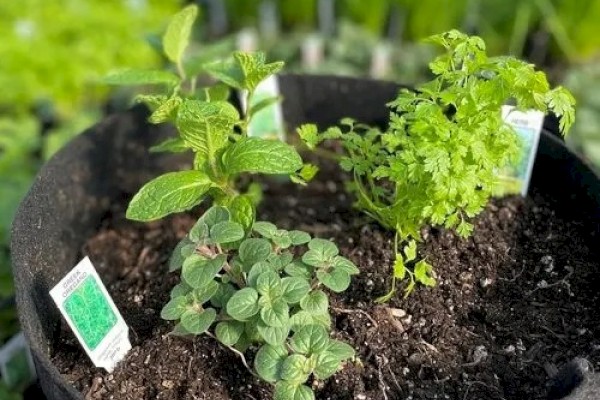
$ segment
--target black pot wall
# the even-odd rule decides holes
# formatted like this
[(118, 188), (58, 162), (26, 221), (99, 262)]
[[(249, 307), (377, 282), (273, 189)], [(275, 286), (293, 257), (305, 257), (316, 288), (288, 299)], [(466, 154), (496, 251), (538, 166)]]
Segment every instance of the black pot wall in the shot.
[[(74, 140), (50, 160), (41, 170), (28, 194), (22, 203), (13, 225), (12, 242), (12, 257), (20, 322), (30, 344), (42, 388), (49, 400), (83, 399), (83, 395), (65, 381), (50, 361), (50, 352), (60, 327), (60, 316), (49, 295), (49, 290), (80, 260), (80, 249), (85, 241), (95, 230), (113, 202), (125, 201), (145, 182), (164, 171), (171, 170), (189, 161), (185, 159), (171, 156), (149, 154), (146, 149), (171, 133), (171, 128), (151, 125), (146, 122), (147, 114), (143, 108), (137, 107), (129, 111), (109, 117)], [(384, 125), (389, 113), (385, 104), (396, 96), (399, 86), (392, 83), (346, 78), (289, 75), (281, 77), (280, 88), (283, 96), (284, 117), (290, 129), (304, 122), (314, 122), (323, 127), (335, 124), (343, 117), (349, 116), (366, 123)], [(600, 222), (600, 182), (591, 169), (551, 134), (543, 132), (531, 184), (570, 205), (566, 206)]]

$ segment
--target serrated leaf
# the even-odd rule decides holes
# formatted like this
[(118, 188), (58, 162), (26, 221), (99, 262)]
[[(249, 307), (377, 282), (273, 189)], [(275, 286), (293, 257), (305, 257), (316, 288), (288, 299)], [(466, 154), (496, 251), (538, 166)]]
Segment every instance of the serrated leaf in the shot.
[(179, 153), (184, 152), (190, 150), (185, 143), (181, 138), (177, 137), (178, 138), (170, 138), (152, 147), (148, 150), (152, 153), (159, 153), (164, 152)]
[(165, 174), (149, 182), (141, 188), (139, 192), (135, 195), (129, 204), (126, 215), (128, 219), (139, 221), (149, 221), (161, 218), (172, 213), (181, 212), (190, 209), (201, 202), (208, 190), (212, 187), (212, 183), (206, 174), (199, 171), (180, 171)]
[(210, 238), (216, 243), (222, 244), (226, 243), (230, 243), (238, 241), (244, 238), (245, 234), (243, 226), (236, 222), (227, 221), (223, 222), (220, 222), (212, 226), (210, 230)]
[(193, 245), (193, 242), (186, 236), (178, 243), (173, 251), (169, 260), (169, 272), (175, 271), (181, 268), (185, 259), (187, 256), (183, 254), (183, 250), (186, 246)]
[(161, 318), (167, 320), (175, 320), (180, 319), (183, 314), (187, 309), (188, 305), (188, 302), (185, 296), (180, 296), (171, 299), (163, 308), (161, 311)]
[(153, 111), (149, 118), (150, 123), (157, 124), (174, 120), (177, 114), (177, 110), (182, 101), (180, 97), (175, 96), (168, 99)]
[(328, 352), (324, 352), (317, 355), (316, 360), (316, 364), (313, 372), (316, 378), (320, 380), (326, 380), (337, 372), (341, 365), (341, 361), (336, 357), (332, 354)]
[(288, 325), (289, 317), (289, 307), (283, 299), (279, 298), (274, 300), (268, 305), (261, 308), (260, 313), (261, 318), (264, 323), (269, 326), (274, 327), (282, 327)]
[(300, 306), (302, 309), (315, 314), (324, 313), (328, 311), (329, 305), (329, 300), (327, 296), (323, 291), (319, 290), (314, 290), (302, 298), (300, 302)]
[(102, 80), (103, 83), (111, 85), (118, 85), (125, 86), (129, 85), (133, 86), (165, 84), (172, 86), (176, 85), (179, 81), (179, 78), (175, 75), (169, 72), (160, 70), (142, 70), (124, 69), (111, 72), (105, 76)]
[(265, 63), (265, 54), (260, 52), (253, 53), (235, 52), (233, 58), (223, 61), (216, 62), (204, 65), (205, 71), (224, 83), (234, 88), (247, 90), (252, 92), (260, 82), (269, 76), (278, 72), (283, 66), (283, 62), (276, 62), (268, 64)]
[(271, 244), (265, 239), (250, 238), (244, 240), (240, 245), (238, 252), (240, 259), (244, 264), (249, 266), (255, 264), (259, 262), (266, 261), (268, 257), (272, 250)]
[(294, 304), (300, 302), (309, 292), (311, 288), (309, 283), (306, 279), (295, 277), (286, 277), (281, 280), (283, 291), (283, 298), (287, 303)]
[(201, 313), (194, 309), (190, 309), (183, 314), (181, 318), (181, 323), (183, 327), (187, 331), (193, 334), (200, 334), (206, 332), (210, 328), (211, 324), (215, 321), (216, 317), (216, 311), (211, 308), (202, 310)]
[(415, 264), (414, 270), (414, 274), (415, 280), (421, 283), (426, 286), (435, 286), (435, 279), (429, 275), (432, 273), (432, 266), (425, 261), (421, 260)]
[(256, 213), (254, 205), (251, 199), (248, 195), (241, 195), (235, 197), (231, 202), (228, 207), (229, 211), (230, 210), (232, 221), (240, 223), (244, 228), (245, 232), (246, 231), (250, 230), (254, 222)]
[(234, 126), (239, 120), (239, 115), (237, 111), (230, 103), (222, 101), (208, 102), (204, 102), (196, 100), (185, 100), (179, 107), (176, 123), (177, 128), (183, 140), (195, 151), (205, 155), (214, 155), (218, 151), (226, 146), (228, 142), (230, 133), (232, 133)]
[(288, 354), (288, 352), (284, 345), (273, 346), (268, 344), (261, 347), (257, 353), (254, 362), (254, 367), (259, 376), (267, 382), (274, 383), (281, 379), (280, 376), (281, 367)]
[(417, 245), (415, 240), (411, 240), (404, 248), (404, 253), (406, 258), (406, 262), (409, 262), (415, 260), (417, 255)]
[(326, 349), (330, 342), (328, 334), (325, 328), (319, 325), (309, 325), (303, 327), (294, 334), (290, 342), (291, 348), (296, 352), (301, 354), (310, 355), (315, 353), (319, 353), (325, 349)]
[(342, 269), (336, 268), (328, 272), (319, 269), (316, 273), (317, 278), (321, 283), (330, 289), (337, 293), (339, 293), (345, 290), (349, 287), (350, 281), (350, 275)]
[(246, 137), (233, 144), (226, 149), (222, 157), (224, 168), (229, 174), (238, 174), (244, 172), (252, 173), (275, 174), (291, 174), (302, 167), (302, 159), (294, 147), (280, 141), (264, 139), (255, 137)]
[(217, 324), (215, 330), (215, 334), (218, 340), (224, 344), (228, 346), (232, 346), (236, 344), (242, 334), (244, 330), (244, 326), (243, 322), (235, 321), (222, 321)]
[(185, 49), (188, 45), (193, 24), (198, 14), (198, 7), (195, 5), (189, 5), (173, 16), (162, 39), (163, 51), (169, 60), (177, 64), (181, 63)]
[(270, 344), (275, 346), (283, 344), (288, 336), (289, 332), (289, 326), (277, 327), (272, 327), (267, 325), (263, 322), (259, 321), (256, 326), (259, 333), (266, 343)]
[(300, 385), (295, 383), (284, 381), (279, 381), (275, 386), (274, 395), (273, 400), (315, 400), (315, 395), (311, 388), (305, 385)]
[(403, 258), (401, 254), (396, 254), (396, 257), (394, 262), (393, 271), (394, 277), (399, 279), (402, 280), (405, 278), (407, 272)]
[(281, 370), (281, 379), (291, 382), (299, 383), (303, 383), (307, 380), (310, 373), (310, 369), (308, 365), (308, 360), (305, 356), (298, 354), (292, 354), (285, 359), (282, 365)]
[(186, 259), (183, 264), (182, 271), (182, 277), (184, 281), (194, 289), (199, 289), (210, 283), (221, 269), (226, 261), (226, 256), (221, 254), (216, 256), (214, 259), (207, 259), (199, 255), (195, 254)]
[(226, 307), (227, 313), (233, 318), (239, 321), (244, 321), (255, 315), (259, 312), (258, 300), (259, 294), (254, 288), (244, 288), (235, 293), (228, 301)]

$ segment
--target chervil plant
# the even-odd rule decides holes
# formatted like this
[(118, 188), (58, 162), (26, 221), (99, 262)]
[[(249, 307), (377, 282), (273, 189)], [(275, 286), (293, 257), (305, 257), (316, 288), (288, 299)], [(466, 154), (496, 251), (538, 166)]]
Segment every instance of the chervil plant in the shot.
[[(279, 400), (314, 400), (312, 389), (304, 384), (311, 375), (318, 380), (326, 379), (335, 373), (344, 361), (354, 356), (354, 351), (349, 345), (330, 338), (328, 332), (330, 327), (329, 300), (324, 287), (339, 293), (349, 287), (351, 275), (358, 273), (358, 269), (352, 262), (338, 254), (338, 248), (329, 240), (313, 239), (306, 232), (281, 230), (269, 222), (255, 222), (248, 233), (227, 208), (213, 205), (199, 220), (177, 247), (170, 262), (171, 271), (181, 270), (181, 283), (173, 288), (170, 299), (161, 312), (161, 318), (178, 321), (173, 333), (180, 335), (205, 333), (215, 337), (222, 343), (240, 354), (253, 345), (261, 346), (254, 359), (254, 369), (261, 378), (275, 385), (274, 399)], [(307, 245), (308, 250), (301, 254), (297, 247)]]
[[(278, 99), (268, 98), (250, 107), (242, 117), (235, 107), (227, 101), (230, 88), (244, 91), (248, 102), (259, 82), (282, 69), (283, 62), (266, 63), (264, 54), (235, 52), (229, 60), (198, 65), (185, 59), (185, 54), (193, 24), (197, 14), (197, 7), (192, 4), (174, 16), (163, 37), (163, 47), (166, 58), (172, 62), (174, 72), (159, 70), (144, 71), (128, 70), (114, 72), (105, 78), (105, 83), (123, 85), (163, 86), (164, 91), (159, 94), (139, 96), (140, 100), (148, 104), (153, 111), (149, 119), (153, 123), (172, 122), (180, 134), (156, 146), (151, 150), (178, 152), (191, 150), (194, 154), (193, 170), (167, 173), (147, 183), (132, 200), (127, 211), (127, 217), (134, 220), (145, 221), (157, 219), (169, 214), (191, 209), (209, 195), (218, 203), (231, 206), (236, 217), (248, 227), (252, 220), (254, 207), (251, 196), (240, 196), (235, 182), (241, 173), (284, 174), (293, 175), (293, 180), (302, 182), (310, 178), (310, 168), (304, 170), (301, 158), (294, 148), (280, 141), (269, 140), (248, 136), (247, 129), (253, 115)], [(198, 88), (197, 75), (202, 72), (208, 73), (219, 81), (214, 85)]]
[(469, 220), (482, 210), (498, 182), (496, 172), (518, 155), (520, 142), (515, 132), (501, 117), (501, 106), (512, 101), (518, 109), (533, 109), (545, 112), (550, 111), (560, 117), (560, 131), (565, 134), (574, 121), (574, 97), (563, 87), (551, 89), (544, 73), (535, 70), (534, 66), (511, 57), (487, 57), (483, 40), (454, 30), (429, 38), (429, 42), (442, 46), (446, 51), (429, 64), (435, 79), (418, 87), (416, 91), (402, 90), (391, 104), (389, 127), (383, 131), (346, 119), (341, 122), (345, 129), (334, 127), (320, 133), (314, 125), (304, 125), (298, 132), (310, 149), (327, 139), (341, 140), (345, 152), (340, 163), (341, 167), (353, 175), (349, 188), (356, 197), (356, 206), (383, 226), (396, 232), (394, 243), (396, 258), (393, 269), (392, 290), (378, 301), (387, 301), (394, 293), (396, 279), (409, 278), (405, 293), (410, 293), (416, 282), (430, 286), (435, 284), (431, 265), (424, 260), (417, 260), (416, 241), (420, 239), (420, 229), (427, 224), (455, 228), (463, 238), (471, 234), (472, 226)]

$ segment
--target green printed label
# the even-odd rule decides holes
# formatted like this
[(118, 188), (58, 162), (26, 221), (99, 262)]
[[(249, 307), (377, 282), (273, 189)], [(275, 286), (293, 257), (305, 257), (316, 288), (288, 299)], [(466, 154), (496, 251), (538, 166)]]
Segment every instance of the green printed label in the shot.
[(64, 309), (89, 349), (94, 350), (102, 340), (117, 323), (117, 317), (110, 306), (104, 294), (101, 290), (93, 276), (87, 276), (79, 287), (72, 292), (64, 302)]

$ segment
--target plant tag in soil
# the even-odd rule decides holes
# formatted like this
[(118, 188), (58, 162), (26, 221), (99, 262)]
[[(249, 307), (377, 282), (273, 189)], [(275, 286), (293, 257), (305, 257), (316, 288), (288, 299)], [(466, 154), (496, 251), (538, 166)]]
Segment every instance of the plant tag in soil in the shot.
[(107, 291), (89, 258), (87, 257), (80, 261), (50, 292), (51, 296), (77, 338), (96, 367), (101, 367), (111, 373), (115, 366), (126, 354), (131, 348), (128, 333), (129, 329)]
[(521, 151), (516, 161), (499, 171), (498, 175), (500, 182), (497, 189), (494, 194), (500, 196), (511, 194), (521, 194), (523, 197), (527, 195), (534, 163), (538, 147), (540, 135), (543, 125), (544, 113), (539, 111), (521, 111), (517, 110), (512, 106), (503, 106), (502, 111), (502, 116), (505, 122), (512, 126), (515, 130), (521, 142)]
[[(251, 110), (254, 108), (252, 119), (248, 127), (248, 136), (285, 141), (286, 137), (285, 125), (283, 119), (282, 105), (280, 99), (280, 94), (278, 78), (275, 74), (259, 83), (249, 101), (249, 106)], [(247, 110), (246, 97), (246, 93), (240, 93), (243, 110)]]
[(19, 333), (11, 338), (0, 350), (0, 374), (4, 382), (9, 389), (19, 391), (23, 391), (36, 380), (36, 373), (29, 347), (23, 333)]

